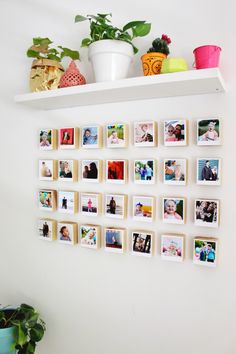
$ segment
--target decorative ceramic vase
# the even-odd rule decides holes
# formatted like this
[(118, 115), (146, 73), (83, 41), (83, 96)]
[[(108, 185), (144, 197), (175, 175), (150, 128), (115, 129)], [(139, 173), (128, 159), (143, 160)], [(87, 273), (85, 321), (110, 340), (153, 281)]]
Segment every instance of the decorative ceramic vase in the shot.
[(162, 53), (156, 52), (151, 52), (145, 54), (141, 57), (143, 69), (143, 72), (145, 76), (152, 75), (160, 74), (161, 72), (162, 62), (167, 56), (167, 55)]
[(65, 73), (61, 76), (59, 88), (67, 87), (81, 85), (82, 85), (86, 84), (86, 80), (84, 76), (81, 74), (76, 65), (74, 61), (71, 61), (71, 62), (68, 68)]
[(30, 75), (30, 88), (31, 92), (35, 92), (47, 90), (57, 89), (59, 86), (60, 79), (64, 72), (64, 69), (59, 62), (53, 60), (47, 59), (41, 59), (37, 60), (34, 60), (32, 64)]
[(15, 327), (8, 327), (10, 328), (6, 328), (0, 329), (0, 353), (3, 354), (14, 354), (16, 353), (15, 349), (12, 348), (15, 340)]

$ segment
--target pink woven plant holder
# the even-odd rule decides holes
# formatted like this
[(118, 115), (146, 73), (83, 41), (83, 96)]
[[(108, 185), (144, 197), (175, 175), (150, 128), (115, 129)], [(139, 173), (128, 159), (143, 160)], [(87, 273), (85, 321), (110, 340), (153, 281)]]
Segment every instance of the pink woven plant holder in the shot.
[(62, 76), (60, 80), (60, 88), (69, 87), (73, 86), (82, 85), (86, 84), (86, 81), (85, 77), (81, 74), (76, 65), (74, 61), (71, 61), (71, 62), (68, 68)]

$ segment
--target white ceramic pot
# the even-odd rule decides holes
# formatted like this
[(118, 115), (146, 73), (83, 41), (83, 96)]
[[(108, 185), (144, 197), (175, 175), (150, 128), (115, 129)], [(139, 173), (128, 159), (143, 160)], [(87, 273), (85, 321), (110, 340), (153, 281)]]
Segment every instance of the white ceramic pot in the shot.
[(133, 51), (133, 47), (129, 43), (119, 40), (103, 40), (94, 42), (89, 46), (89, 50), (88, 57), (92, 64), (94, 72), (95, 80), (97, 82), (112, 81), (122, 79), (127, 77), (130, 65), (134, 55)]

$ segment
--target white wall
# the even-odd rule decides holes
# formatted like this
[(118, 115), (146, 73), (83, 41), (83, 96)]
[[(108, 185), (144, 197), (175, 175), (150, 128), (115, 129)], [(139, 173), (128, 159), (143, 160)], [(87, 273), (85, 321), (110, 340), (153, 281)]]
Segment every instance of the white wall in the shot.
[[(0, 186), (1, 190), (0, 217), (1, 221), (0, 244), (0, 303), (6, 304), (26, 302), (35, 305), (40, 311), (47, 324), (47, 332), (37, 351), (41, 354), (155, 354), (208, 354), (236, 354), (235, 335), (235, 270), (236, 264), (235, 251), (236, 241), (233, 221), (235, 216), (235, 183), (236, 166), (234, 161), (236, 80), (235, 61), (236, 50), (233, 41), (235, 33), (235, 4), (230, 1), (209, 0), (160, 2), (150, 0), (148, 4), (131, 0), (126, 8), (122, 2), (100, 0), (98, 4), (89, 0), (84, 3), (76, 1), (16, 0), (1, 0), (0, 24), (1, 34), (1, 84), (0, 88), (1, 104), (1, 149)], [(185, 233), (187, 240), (187, 256), (183, 265), (161, 261), (159, 254), (151, 259), (123, 255), (108, 254), (101, 250), (95, 252), (86, 249), (39, 241), (36, 235), (36, 218), (44, 215), (37, 210), (36, 191), (40, 184), (37, 177), (37, 159), (44, 155), (38, 151), (36, 138), (38, 129), (45, 127), (77, 126), (86, 121), (103, 123), (116, 120), (129, 121), (145, 119), (161, 120), (174, 117), (185, 117), (190, 120), (190, 147), (176, 149), (176, 157), (187, 157), (190, 162), (189, 187), (168, 187), (163, 185), (160, 176), (151, 193), (149, 187), (143, 187), (143, 193), (159, 196), (174, 194), (188, 197), (188, 209), (187, 224), (182, 226), (162, 225), (159, 210), (157, 222), (147, 228), (155, 230), (158, 236), (165, 231)], [(79, 48), (80, 41), (86, 33), (86, 25), (73, 24), (74, 15), (83, 13), (112, 12), (114, 21), (120, 24), (135, 19), (146, 19), (152, 23), (152, 32), (148, 37), (135, 41), (141, 50), (135, 59), (132, 75), (141, 75), (139, 56), (146, 51), (152, 39), (165, 32), (172, 38), (171, 52), (172, 56), (185, 56), (191, 66), (193, 60), (192, 51), (196, 46), (204, 44), (219, 44), (222, 48), (222, 72), (227, 83), (227, 94), (222, 94), (155, 100), (86, 107), (55, 111), (36, 111), (16, 105), (13, 101), (14, 94), (28, 92), (28, 78), (31, 62), (24, 54), (34, 36), (48, 36), (57, 42), (72, 48)], [(214, 232), (193, 226), (192, 207), (194, 197), (208, 197), (221, 199), (221, 227)], [(192, 265), (192, 237), (203, 234), (217, 236), (220, 241), (220, 264), (215, 270)], [(222, 147), (196, 147), (194, 137), (194, 123), (197, 117), (218, 116), (222, 118), (224, 127), (224, 143)], [(208, 155), (223, 157), (223, 179), (221, 187), (203, 187), (195, 185), (195, 158)], [(161, 144), (154, 153), (159, 162), (174, 153)], [(86, 156), (79, 152), (58, 152), (49, 154), (53, 159), (64, 155), (79, 158)], [(83, 60), (79, 65), (84, 73), (91, 79), (85, 50), (81, 51)], [(127, 185), (116, 190), (134, 193), (134, 186)], [(129, 159), (136, 157), (134, 149), (128, 149)], [(85, 185), (76, 184), (75, 190), (88, 190)], [(73, 220), (85, 222), (89, 220), (76, 215)], [(126, 223), (128, 227), (133, 227), (132, 221), (128, 219)], [(109, 187), (103, 184), (104, 190), (111, 191)], [(60, 215), (55, 213), (55, 218), (60, 219)], [(103, 222), (109, 226), (109, 219)], [(91, 190), (98, 190), (94, 185)], [(102, 217), (98, 222), (103, 223)]]

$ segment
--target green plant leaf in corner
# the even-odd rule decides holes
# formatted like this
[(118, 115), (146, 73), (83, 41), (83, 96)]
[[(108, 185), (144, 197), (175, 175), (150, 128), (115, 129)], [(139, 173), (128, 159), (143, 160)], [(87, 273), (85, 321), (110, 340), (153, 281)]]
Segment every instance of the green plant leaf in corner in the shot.
[(36, 344), (30, 341), (31, 342), (28, 342), (25, 348), (25, 354), (31, 354), (35, 353)]
[(80, 55), (78, 51), (72, 50), (65, 47), (59, 46), (57, 47), (61, 49), (62, 49), (61, 58), (65, 57), (66, 56), (70, 57), (73, 60), (77, 60), (77, 59), (79, 60), (80, 59)]
[(40, 56), (39, 52), (35, 51), (31, 49), (28, 49), (26, 54), (27, 54), (28, 57), (33, 58), (40, 58)]
[(32, 328), (30, 330), (30, 337), (33, 342), (39, 342), (42, 338), (44, 334), (44, 329), (42, 325), (41, 324), (37, 324)]
[(128, 23), (123, 27), (123, 31), (127, 31), (127, 30), (137, 26), (145, 23), (147, 21), (133, 21)]
[(87, 20), (88, 20), (88, 18), (84, 16), (80, 15), (76, 15), (75, 18), (75, 23), (80, 22)]
[(37, 37), (33, 38), (33, 44), (36, 45), (49, 45), (53, 43), (49, 38), (46, 38)]
[(150, 32), (151, 28), (151, 24), (149, 23), (144, 23), (140, 25), (133, 28), (133, 36), (136, 37), (141, 37), (145, 36)]
[(89, 38), (84, 38), (81, 43), (81, 47), (88, 47), (90, 45), (91, 41), (91, 39)]

